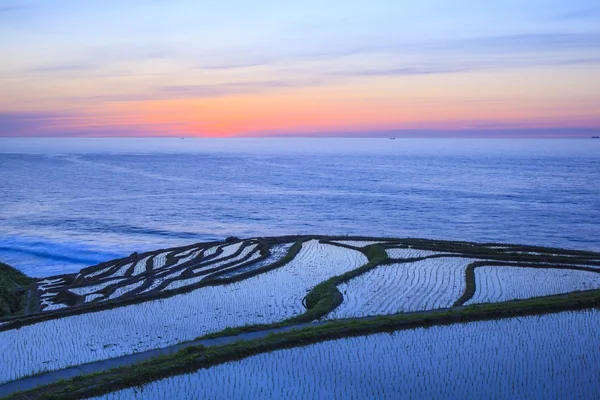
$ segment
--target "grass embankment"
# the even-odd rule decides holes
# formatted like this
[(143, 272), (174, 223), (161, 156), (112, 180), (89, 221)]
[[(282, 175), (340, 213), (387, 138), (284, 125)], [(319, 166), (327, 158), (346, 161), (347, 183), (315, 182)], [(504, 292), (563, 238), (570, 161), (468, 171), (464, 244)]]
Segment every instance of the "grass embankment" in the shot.
[[(203, 339), (224, 336), (231, 336), (243, 333), (254, 332), (274, 328), (310, 322), (321, 318), (331, 312), (343, 302), (343, 296), (337, 286), (376, 267), (388, 259), (387, 254), (382, 246), (378, 245), (370, 245), (365, 247), (362, 251), (368, 259), (368, 263), (356, 269), (331, 278), (315, 286), (307, 295), (304, 301), (306, 312), (278, 323), (249, 325), (232, 328), (227, 328), (220, 332), (206, 335), (197, 339)], [(290, 253), (296, 253), (300, 250), (301, 246), (294, 251), (290, 248)], [(293, 258), (293, 256), (288, 259), (283, 264)], [(300, 245), (298, 241), (294, 246)]]
[[(259, 353), (346, 337), (440, 325), (541, 314), (596, 307), (600, 307), (600, 289), (586, 292), (576, 292), (566, 295), (556, 295), (524, 300), (475, 305), (421, 312), (347, 320), (330, 321), (325, 324), (282, 333), (272, 334), (263, 338), (214, 347), (190, 346), (175, 354), (157, 358), (131, 366), (78, 377), (29, 391), (12, 395), (13, 399), (54, 398), (63, 399), (82, 398), (106, 393), (128, 387), (137, 386), (163, 378), (208, 367), (228, 361), (238, 360)], [(361, 249), (368, 259), (368, 263), (354, 270), (332, 278), (314, 287), (305, 298), (306, 313), (279, 323), (257, 325), (235, 328), (229, 328), (217, 333), (204, 336), (203, 338), (230, 336), (237, 334), (312, 321), (327, 314), (340, 304), (343, 298), (336, 286), (380, 265), (395, 261), (388, 259), (384, 246), (372, 245)], [(474, 280), (469, 287), (463, 297), (467, 297), (474, 288)], [(301, 248), (298, 244), (290, 256)], [(473, 263), (473, 270), (479, 263)], [(472, 270), (469, 275), (473, 281)]]
[[(401, 239), (389, 238), (357, 237), (312, 235), (288, 236), (257, 238), (261, 245), (292, 242), (296, 243), (290, 250), (290, 256), (300, 248), (300, 243), (313, 239), (338, 246), (360, 251), (364, 253), (376, 251), (382, 258), (386, 257), (385, 248), (398, 246), (452, 253), (426, 257), (452, 257), (485, 258), (499, 261), (561, 263), (567, 264), (575, 262), (584, 264), (600, 266), (600, 258), (598, 253), (578, 250), (566, 250), (554, 248), (497, 243), (479, 243), (410, 238)], [(139, 293), (151, 284), (151, 281), (139, 288), (137, 295), (100, 302), (93, 302), (56, 310), (39, 313), (36, 307), (31, 310), (31, 315), (14, 315), (8, 318), (9, 322), (0, 327), (0, 331), (17, 328), (46, 320), (110, 309), (168, 297), (188, 292), (204, 286), (225, 284), (241, 280), (280, 266), (290, 259), (286, 258), (280, 262), (257, 269), (251, 269), (230, 277), (225, 277), (216, 273), (195, 284), (167, 291), (156, 291), (148, 293)], [(321, 317), (338, 305), (342, 298), (335, 286), (371, 269), (380, 264), (418, 261), (417, 259), (399, 260), (385, 259), (378, 264), (373, 262), (375, 256), (371, 253), (369, 265), (340, 277), (335, 277), (317, 286), (317, 290), (308, 300), (310, 312), (299, 316), (285, 323), (297, 323)], [(94, 277), (95, 281), (110, 275), (127, 263), (136, 262), (145, 256), (154, 256), (170, 249), (164, 249), (140, 254), (135, 253), (128, 257), (83, 269), (82, 274), (90, 273), (112, 264), (112, 268)], [(167, 255), (167, 266), (178, 262), (175, 253), (199, 247), (207, 248), (214, 245), (227, 243), (227, 241), (202, 243), (176, 248)], [(383, 241), (383, 245), (367, 246), (363, 248), (332, 242), (336, 240)], [(238, 269), (243, 271), (248, 264), (242, 264), (229, 270), (232, 271)], [(64, 279), (75, 279), (75, 274), (58, 276)], [(82, 303), (74, 294), (69, 300), (76, 303)], [(207, 259), (214, 259), (222, 250), (218, 249), (215, 255), (207, 256)], [(259, 330), (264, 327), (258, 324), (250, 330)], [(242, 248), (227, 258), (233, 258), (241, 252)], [(261, 252), (261, 260), (268, 256)], [(233, 237), (230, 243), (239, 240)], [(469, 300), (466, 296), (460, 300)], [(531, 252), (539, 254), (527, 254)]]
[(321, 318), (331, 312), (343, 302), (343, 296), (337, 286), (376, 267), (388, 258), (386, 251), (381, 245), (371, 245), (365, 247), (363, 251), (368, 260), (368, 263), (356, 269), (347, 272), (341, 275), (333, 277), (319, 284), (312, 289), (306, 297), (305, 303), (308, 312), (286, 321), (289, 323), (296, 323), (309, 322)]
[(600, 306), (600, 290), (594, 290), (525, 300), (520, 300), (494, 304), (494, 303), (410, 314), (401, 314), (360, 319), (332, 321), (326, 324), (282, 333), (272, 334), (264, 338), (213, 347), (197, 346), (190, 346), (174, 354), (157, 358), (131, 366), (118, 368), (99, 373), (81, 376), (10, 396), (9, 399), (76, 399), (99, 395), (129, 387), (138, 386), (163, 378), (210, 367), (224, 362), (238, 360), (257, 354), (275, 350), (301, 346), (334, 339), (433, 326), (549, 313), (562, 311), (582, 309)]
[[(311, 238), (304, 236), (298, 239), (291, 247), (285, 257), (281, 260), (265, 266), (238, 274), (232, 277), (224, 278), (214, 278), (209, 276), (198, 283), (171, 290), (148, 293), (139, 293), (139, 291), (150, 286), (151, 282), (147, 283), (139, 288), (136, 295), (123, 298), (117, 298), (100, 303), (92, 302), (88, 304), (24, 316), (15, 315), (4, 325), (0, 326), (0, 331), (18, 328), (40, 322), (63, 317), (112, 309), (128, 305), (132, 305), (154, 300), (171, 297), (175, 295), (189, 292), (203, 287), (227, 284), (243, 280), (281, 266), (290, 261), (295, 257), (302, 247), (302, 243)], [(137, 255), (122, 259), (110, 269), (113, 271), (128, 263), (139, 259), (141, 255)], [(241, 253), (241, 248), (226, 258), (233, 258)], [(258, 259), (253, 261), (258, 261), (267, 258), (267, 254)], [(142, 254), (142, 256), (155, 253), (155, 251)], [(67, 276), (73, 278), (75, 274), (56, 277), (63, 277)], [(113, 288), (105, 295), (115, 292)], [(246, 262), (239, 267), (246, 267)], [(219, 268), (224, 269), (227, 264)], [(127, 285), (127, 280), (122, 283)], [(89, 272), (89, 269), (83, 269)]]
[(27, 306), (27, 292), (35, 281), (34, 279), (29, 277), (12, 267), (6, 264), (0, 262), (0, 318), (15, 315), (23, 314)]
[(465, 271), (465, 280), (466, 284), (464, 292), (459, 299), (454, 302), (453, 307), (458, 307), (462, 306), (467, 302), (472, 299), (476, 292), (476, 284), (475, 269), (480, 267), (499, 266), (545, 269), (557, 269), (577, 271), (583, 271), (596, 273), (600, 272), (598, 268), (581, 265), (546, 264), (538, 263), (540, 264), (523, 262), (519, 263), (513, 263), (489, 261), (475, 261), (468, 265)]
[[(600, 265), (598, 261), (598, 253), (552, 248), (514, 245), (506, 245), (508, 250), (495, 249), (475, 243), (422, 239), (407, 239), (397, 240), (397, 244), (428, 250), (433, 249), (442, 252), (453, 252), (413, 259), (390, 259), (385, 251), (389, 246), (378, 244), (368, 245), (363, 248), (333, 243), (331, 237), (319, 237), (323, 242), (346, 248), (353, 248), (362, 252), (368, 258), (368, 263), (356, 269), (331, 278), (317, 285), (310, 291), (305, 299), (306, 312), (279, 323), (249, 325), (231, 328), (227, 328), (222, 331), (197, 338), (198, 339), (228, 336), (309, 322), (320, 319), (332, 311), (343, 302), (343, 296), (338, 289), (338, 286), (381, 265), (392, 263), (396, 264), (407, 263), (427, 258), (459, 257), (482, 258), (488, 258), (492, 260), (506, 260), (506, 262), (484, 261), (476, 261), (468, 265), (466, 272), (466, 286), (465, 291), (453, 306), (457, 307), (461, 306), (471, 298), (476, 291), (474, 269), (481, 266), (492, 265), (507, 266), (509, 261), (520, 262), (518, 266), (538, 268), (558, 268), (582, 270), (597, 272), (597, 269), (571, 265), (552, 265), (543, 263), (558, 262), (579, 262), (586, 264)], [(558, 255), (539, 255), (514, 253), (518, 251), (524, 252), (537, 251), (549, 251)], [(562, 255), (567, 253), (574, 257), (567, 258)], [(531, 263), (533, 259), (540, 262), (540, 264)], [(365, 240), (374, 238), (359, 238)]]

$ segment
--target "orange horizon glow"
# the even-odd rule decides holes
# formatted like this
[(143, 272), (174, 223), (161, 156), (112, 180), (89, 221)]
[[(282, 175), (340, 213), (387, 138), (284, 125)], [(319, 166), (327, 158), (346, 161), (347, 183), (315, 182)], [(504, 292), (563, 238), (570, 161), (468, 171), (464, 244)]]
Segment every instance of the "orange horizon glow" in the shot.
[[(232, 137), (301, 135), (312, 136), (375, 135), (388, 131), (445, 132), (450, 136), (512, 134), (555, 136), (560, 129), (566, 137), (600, 131), (600, 81), (598, 77), (600, 30), (584, 21), (539, 15), (540, 5), (527, 7), (508, 4), (481, 5), (473, 15), (468, 7), (431, 0), (439, 6), (388, 4), (379, 8), (341, 2), (336, 6), (310, 1), (320, 22), (302, 20), (296, 5), (282, 5), (274, 12), (280, 19), (266, 19), (257, 3), (240, 14), (220, 4), (208, 9), (189, 3), (187, 11), (208, 18), (202, 29), (178, 13), (166, 22), (161, 17), (178, 6), (161, 2), (140, 9), (135, 5), (113, 3), (56, 7), (45, 5), (9, 8), (0, 17), (8, 34), (0, 37), (3, 58), (0, 69), (0, 137), (45, 136), (163, 136)], [(44, 35), (38, 29), (53, 30), (61, 18), (74, 24), (65, 26), (66, 35)], [(572, 15), (569, 4), (543, 6), (559, 15)], [(115, 22), (111, 17), (116, 12), (135, 17), (135, 24)], [(157, 20), (179, 33), (151, 33)], [(97, 20), (116, 24), (115, 31), (100, 29)], [(514, 22), (508, 27), (497, 16), (503, 13)], [(356, 22), (347, 26), (338, 22), (343, 15)], [(211, 12), (220, 17), (211, 23)]]

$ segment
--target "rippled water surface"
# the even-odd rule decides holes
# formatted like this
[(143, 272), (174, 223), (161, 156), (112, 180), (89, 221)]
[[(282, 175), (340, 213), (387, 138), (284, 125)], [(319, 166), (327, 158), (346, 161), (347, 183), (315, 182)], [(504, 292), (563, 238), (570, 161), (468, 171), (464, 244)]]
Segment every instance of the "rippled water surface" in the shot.
[(224, 238), (230, 235), (242, 237), (308, 233), (440, 238), (444, 239), (505, 242), (600, 250), (600, 141), (581, 140), (368, 139), (0, 139), (0, 259), (38, 277), (69, 271), (133, 252)]

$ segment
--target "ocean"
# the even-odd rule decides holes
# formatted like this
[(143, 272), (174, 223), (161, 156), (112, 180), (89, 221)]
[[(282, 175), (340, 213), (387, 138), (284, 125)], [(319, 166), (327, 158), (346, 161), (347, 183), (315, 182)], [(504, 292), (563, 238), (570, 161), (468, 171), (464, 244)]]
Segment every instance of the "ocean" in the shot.
[(367, 235), (528, 244), (600, 251), (600, 141), (581, 139), (200, 139), (185, 138), (107, 139), (0, 139), (0, 260), (36, 277), (72, 272), (86, 266), (138, 252), (236, 236), (241, 238), (293, 234)]

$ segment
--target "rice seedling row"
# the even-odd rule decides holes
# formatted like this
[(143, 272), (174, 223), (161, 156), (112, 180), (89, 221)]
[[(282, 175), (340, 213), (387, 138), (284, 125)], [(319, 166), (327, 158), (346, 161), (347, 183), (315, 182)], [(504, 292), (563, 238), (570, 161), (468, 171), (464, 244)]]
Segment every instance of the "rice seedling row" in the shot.
[(170, 251), (166, 251), (168, 252), (162, 252), (152, 257), (152, 269), (155, 270), (159, 270), (163, 268), (166, 264), (167, 260), (167, 256), (172, 252)]
[(304, 312), (303, 299), (310, 288), (329, 278), (354, 269), (368, 261), (362, 253), (310, 240), (304, 244), (295, 258), (281, 267), (251, 278), (225, 285), (203, 287), (188, 293), (107, 310), (49, 320), (11, 330), (0, 332), (0, 382), (10, 380), (42, 370), (51, 370), (170, 345), (229, 327), (280, 321)]
[(434, 255), (441, 254), (438, 252), (429, 250), (425, 250), (409, 248), (386, 248), (386, 252), (389, 258), (398, 259), (417, 258), (426, 257)]
[(225, 252), (221, 253), (216, 262), (211, 262), (210, 264), (206, 264), (200, 267), (191, 269), (195, 274), (200, 273), (207, 268), (218, 268), (226, 265), (232, 263), (236, 263), (242, 260), (257, 249), (257, 244), (253, 244), (245, 247), (237, 256), (230, 258), (225, 257), (230, 257), (235, 253), (229, 253), (224, 256)]
[(110, 278), (121, 278), (126, 276), (126, 272), (132, 267), (133, 263), (127, 263), (119, 268), (118, 270), (109, 276), (107, 277)]
[[(466, 291), (465, 268), (486, 250), (473, 244), (442, 242), (434, 244), (421, 239), (378, 241), (333, 239), (334, 244), (320, 243), (317, 237), (305, 242), (297, 256), (283, 265), (277, 264), (287, 256), (296, 238), (237, 240), (141, 254), (87, 268), (80, 273), (45, 279), (38, 282), (40, 303), (51, 319), (0, 332), (0, 382), (43, 370), (50, 370), (169, 345), (228, 327), (277, 322), (303, 313), (305, 296), (311, 288), (331, 278), (356, 269), (369, 261), (363, 253), (344, 246), (360, 247), (368, 255), (375, 249), (364, 246), (381, 242), (378, 252), (388, 256), (391, 260), (376, 256), (385, 263), (338, 286), (343, 298), (342, 304), (328, 315), (327, 319), (360, 317), (450, 307)], [(506, 293), (525, 293), (528, 297), (556, 293), (551, 290), (580, 290), (598, 285), (582, 278), (571, 278), (571, 285), (547, 284), (544, 290), (530, 290), (517, 286), (528, 280), (509, 276), (517, 267), (508, 267), (511, 271), (495, 270), (497, 281), (491, 282), (488, 290), (478, 283), (482, 277), (476, 277), (474, 287), (479, 289), (472, 301), (486, 301), (486, 289), (490, 298), (508, 299)], [(80, 315), (67, 315), (62, 312), (93, 301), (93, 312)], [(529, 254), (516, 254), (515, 248), (507, 245), (505, 249), (488, 250), (493, 254), (508, 254), (532, 261)], [(598, 268), (587, 253), (584, 257), (573, 257), (573, 266), (580, 262), (586, 269)], [(271, 265), (278, 268), (249, 278), (244, 273), (266, 269)], [(558, 268), (541, 280), (561, 280)], [(423, 257), (432, 258), (408, 263), (399, 260)], [(196, 290), (181, 295), (171, 292), (188, 288)], [(454, 252), (465, 257), (439, 257)], [(247, 279), (224, 285), (237, 276)], [(590, 271), (567, 271), (572, 272), (597, 275)], [(553, 249), (557, 257), (567, 255)], [(545, 256), (537, 265), (550, 261)], [(133, 299), (136, 305), (122, 300)], [(105, 303), (117, 308), (106, 309)]]
[(107, 273), (112, 267), (113, 266), (109, 266), (107, 267), (98, 269), (97, 271), (87, 274), (83, 275), (87, 278), (90, 279), (103, 274)]
[(56, 278), (54, 279), (44, 279), (39, 281), (38, 284), (40, 286), (53, 285), (58, 283), (62, 281), (62, 278)]
[(141, 291), (141, 293), (146, 293), (151, 292), (153, 291), (164, 283), (164, 282), (169, 281), (180, 276), (181, 276), (182, 273), (186, 272), (186, 269), (181, 269), (181, 270), (171, 273), (155, 278), (151, 285), (147, 288)]
[[(117, 262), (101, 268), (91, 274), (78, 274), (73, 284), (61, 278), (41, 281), (39, 288), (43, 290), (51, 289), (58, 292), (65, 291), (79, 297), (75, 304), (84, 304), (91, 301), (98, 302), (111, 300), (135, 294), (137, 289), (143, 286), (149, 286), (141, 293), (151, 293), (159, 288), (166, 289), (180, 288), (190, 284), (198, 283), (201, 279), (187, 279), (175, 284), (175, 280), (188, 270), (190, 275), (198, 272), (203, 268), (198, 268), (195, 272), (189, 268), (178, 268), (184, 264), (191, 262), (206, 253), (205, 249), (196, 247), (184, 252), (185, 256), (166, 268), (165, 267), (169, 255), (173, 255), (177, 251), (167, 251), (157, 254), (158, 260), (150, 253), (134, 262), (125, 263), (121, 265)], [(232, 257), (244, 242), (240, 242), (224, 246), (214, 246), (207, 248), (208, 256), (213, 256), (219, 247), (223, 250), (216, 258), (209, 259), (207, 265), (214, 269), (234, 263), (242, 259), (256, 248), (256, 244), (246, 246), (237, 257)], [(42, 311), (50, 311), (74, 305), (65, 302), (65, 296), (55, 301), (51, 297), (41, 304)], [(42, 291), (41, 296), (45, 298), (47, 292)], [(173, 280), (173, 284), (167, 284), (167, 280)], [(93, 275), (100, 279), (89, 279)], [(90, 294), (99, 294), (94, 296), (86, 296)], [(159, 264), (154, 264), (156, 260)], [(148, 268), (151, 264), (152, 268)]]
[(329, 319), (352, 318), (373, 315), (382, 315), (450, 307), (461, 295), (465, 289), (465, 269), (472, 259), (458, 258), (431, 258), (414, 262), (383, 265), (356, 277), (338, 287), (344, 298), (343, 303), (325, 318)]
[(54, 310), (62, 309), (67, 307), (67, 305), (60, 303), (55, 303), (51, 301), (47, 300), (41, 300), (41, 304), (44, 309), (49, 311)]
[(94, 398), (115, 400), (137, 398), (150, 399), (183, 398), (223, 399), (238, 398), (242, 392), (245, 398), (279, 398), (302, 399), (306, 398), (381, 399), (416, 398), (438, 399), (459, 398), (488, 398), (593, 399), (600, 391), (598, 376), (600, 369), (600, 324), (596, 323), (600, 318), (600, 310), (592, 310), (468, 323), (341, 339), (262, 354), (200, 370), (194, 373), (176, 376)]
[(193, 253), (198, 251), (200, 249), (196, 248), (192, 248), (190, 249), (176, 253), (176, 256), (181, 258), (186, 257)]
[(600, 288), (600, 273), (579, 270), (530, 268), (511, 266), (484, 266), (474, 269), (476, 286), (474, 296), (464, 305), (492, 302), (497, 302), (573, 292)]
[(178, 259), (176, 263), (172, 266), (177, 266), (198, 258), (201, 254), (202, 253), (202, 249), (198, 250), (196, 250), (184, 257)]
[(144, 281), (140, 281), (127, 285), (118, 287), (112, 294), (108, 296), (107, 300), (108, 300), (120, 297), (130, 293), (131, 292), (135, 292), (135, 290), (144, 284)]
[(270, 250), (271, 253), (269, 257), (261, 261), (258, 261), (247, 266), (242, 268), (228, 268), (222, 272), (218, 273), (213, 277), (216, 279), (231, 278), (250, 271), (257, 270), (273, 263), (278, 262), (284, 258), (287, 254), (292, 246), (292, 243), (285, 244), (281, 244), (273, 246)]
[(240, 242), (229, 245), (228, 245), (221, 247), (222, 251), (219, 255), (219, 258), (225, 258), (230, 256), (237, 252), (241, 245), (245, 243), (246, 242), (241, 241)]
[(143, 258), (136, 262), (131, 275), (136, 276), (141, 274), (147, 271), (147, 262), (151, 257), (150, 255)]
[(91, 285), (79, 287), (72, 287), (68, 289), (71, 292), (78, 295), (86, 295), (92, 293), (98, 292), (110, 286), (113, 286), (117, 284), (127, 280), (128, 279), (122, 278), (117, 278), (115, 279), (107, 280), (99, 284), (95, 285)]

